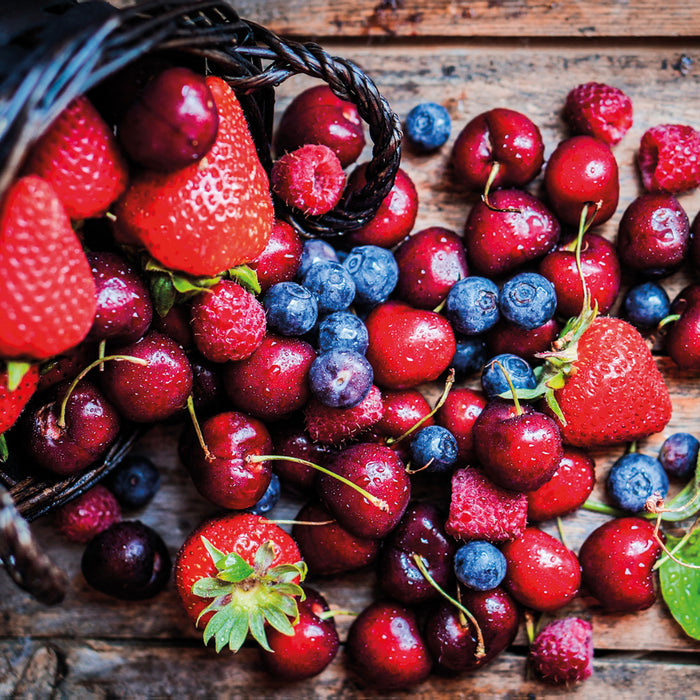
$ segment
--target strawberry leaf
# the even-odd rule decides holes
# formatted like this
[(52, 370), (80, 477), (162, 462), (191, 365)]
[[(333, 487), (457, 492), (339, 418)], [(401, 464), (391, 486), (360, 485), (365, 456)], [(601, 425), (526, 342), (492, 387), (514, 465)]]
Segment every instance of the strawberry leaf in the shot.
[(155, 309), (160, 317), (165, 317), (175, 303), (177, 297), (177, 293), (170, 277), (166, 274), (154, 274), (149, 278), (150, 289)]
[(254, 565), (256, 570), (261, 571), (268, 571), (270, 568), (274, 559), (275, 554), (272, 542), (268, 540), (261, 544), (254, 556)]
[(4, 462), (8, 459), (9, 455), (9, 451), (5, 436), (4, 434), (0, 434), (0, 462)]
[[(700, 587), (700, 569), (689, 568), (669, 558), (659, 570), (660, 582), (662, 596), (672, 615), (687, 635), (696, 640), (700, 640), (700, 597), (696, 594)], [(695, 530), (687, 540), (681, 549), (675, 552), (674, 556), (682, 562), (696, 566), (700, 566), (700, 530)], [(677, 538), (667, 536), (667, 546), (671, 549), (681, 541)]]
[(14, 360), (9, 360), (6, 364), (7, 369), (8, 389), (11, 392), (17, 388), (21, 382), (24, 376), (31, 367), (32, 363)]
[(239, 284), (255, 295), (259, 295), (261, 290), (256, 271), (246, 265), (242, 265), (231, 268), (225, 272), (223, 276)]
[(226, 559), (227, 555), (214, 546), (205, 536), (201, 536), (201, 540), (205, 547), (210, 557), (218, 570), (224, 569), (223, 563)]
[(265, 618), (260, 608), (249, 610), (248, 617), (249, 630), (256, 641), (267, 651), (272, 651), (268, 644), (265, 632)]
[(229, 591), (230, 587), (228, 584), (216, 578), (204, 578), (195, 582), (192, 587), (192, 593), (198, 596), (206, 598), (215, 598), (224, 595)]
[(232, 624), (228, 634), (228, 638), (227, 642), (230, 650), (235, 653), (239, 650), (247, 638), (248, 632), (248, 615), (247, 611), (241, 608), (234, 608), (232, 611)]
[(274, 606), (268, 606), (264, 608), (263, 613), (266, 620), (272, 627), (281, 633), (290, 636), (294, 636), (294, 628), (287, 616)]

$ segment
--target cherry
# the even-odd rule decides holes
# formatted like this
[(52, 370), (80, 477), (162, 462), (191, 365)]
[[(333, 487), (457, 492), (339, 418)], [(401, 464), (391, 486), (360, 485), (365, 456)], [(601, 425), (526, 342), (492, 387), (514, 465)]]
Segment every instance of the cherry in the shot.
[(477, 657), (477, 638), (473, 626), (455, 606), (444, 601), (439, 603), (430, 611), (425, 624), (425, 639), (437, 669), (442, 672), (451, 674), (475, 670), (487, 664), (512, 643), (517, 633), (520, 620), (519, 610), (514, 600), (506, 591), (499, 587), (486, 591), (473, 591), (460, 587), (460, 601), (473, 615), (482, 632), (485, 650), (485, 656)]
[(120, 343), (129, 343), (134, 342), (144, 335), (151, 323), (153, 314), (152, 305), (148, 289), (133, 267), (120, 256), (109, 252), (87, 253), (96, 289), (97, 309), (89, 337), (98, 340), (108, 339)]
[(485, 201), (477, 202), (471, 210), (465, 224), (464, 241), (468, 263), (476, 272), (491, 277), (506, 274), (525, 264), (539, 259), (554, 247), (560, 237), (560, 225), (548, 208), (538, 199), (526, 192), (515, 190), (501, 190), (490, 195), (488, 206)]
[(171, 338), (185, 350), (191, 349), (194, 345), (194, 339), (192, 329), (190, 325), (190, 315), (189, 307), (182, 305), (174, 305), (163, 317), (159, 314), (154, 314), (152, 325), (152, 329)]
[(528, 404), (511, 403), (502, 399), (493, 399), (486, 406), (474, 423), (473, 432), (475, 455), (487, 476), (499, 486), (516, 491), (531, 491), (540, 487), (552, 477), (562, 457), (561, 435), (556, 422), (550, 417), (538, 412)]
[(583, 577), (583, 587), (607, 610), (621, 612), (632, 612), (646, 609), (652, 606), (656, 599), (652, 569), (663, 548), (654, 535), (654, 523), (635, 517), (624, 517), (608, 521), (591, 532), (581, 547), (579, 554)]
[(286, 108), (280, 120), (276, 133), (276, 148), (279, 153), (294, 150), (306, 144), (322, 144), (332, 149), (340, 160), (344, 168), (357, 160), (365, 145), (362, 121), (354, 104), (337, 97), (326, 84), (312, 87), (298, 94)]
[(361, 568), (370, 564), (375, 560), (380, 550), (381, 540), (359, 537), (352, 534), (338, 523), (333, 516), (323, 505), (312, 502), (302, 507), (295, 518), (292, 534), (298, 545), (303, 558), (312, 574), (321, 576), (332, 575)]
[(673, 316), (669, 317), (668, 329), (665, 339), (665, 348), (672, 360), (682, 369), (700, 369), (700, 285), (694, 284), (685, 288), (677, 295), (672, 304), (671, 309)]
[[(580, 258), (581, 270), (591, 297), (591, 304), (597, 303), (599, 312), (603, 314), (610, 310), (617, 298), (621, 283), (621, 270), (615, 247), (610, 241), (594, 233), (588, 232), (583, 235), (581, 245)], [(578, 315), (582, 308), (584, 299), (581, 279), (576, 261), (576, 236), (561, 243), (540, 262), (538, 271), (554, 285), (557, 296), (557, 311), (560, 316), (566, 318)]]
[(433, 309), (443, 301), (452, 286), (459, 280), (468, 276), (468, 269), (462, 240), (454, 231), (438, 226), (433, 226), (412, 234), (399, 245), (395, 252), (395, 257), (399, 270), (399, 276), (396, 292), (398, 297), (418, 308)]
[(202, 439), (209, 452), (205, 453), (193, 426), (189, 423), (181, 434), (179, 445), (179, 455), (200, 494), (209, 501), (223, 508), (241, 510), (252, 507), (264, 494), (269, 484), (272, 471), (269, 461), (250, 459), (255, 456), (268, 455), (272, 452), (272, 441), (266, 426), (260, 421), (233, 410), (212, 416), (201, 424)]
[(146, 84), (139, 98), (128, 108), (119, 125), (118, 136), (127, 153), (141, 165), (155, 170), (170, 171), (186, 167), (199, 160), (209, 151), (216, 138), (219, 120), (213, 97), (203, 77), (184, 67), (174, 67), (163, 71)]
[(443, 529), (444, 517), (436, 507), (428, 503), (416, 503), (409, 506), (400, 522), (384, 543), (378, 565), (378, 580), (384, 591), (405, 605), (410, 605), (432, 599), (438, 596), (439, 592), (426, 578), (416, 564), (414, 556), (419, 554), (429, 574), (442, 589), (448, 588), (454, 578), (452, 561), (456, 547), (453, 541), (447, 537)]
[(690, 244), (690, 258), (696, 272), (700, 267), (700, 212), (698, 212), (691, 223), (690, 230), (690, 235), (691, 239)]
[(431, 415), (431, 406), (422, 394), (417, 389), (407, 389), (403, 390), (387, 390), (382, 392), (383, 414), (379, 422), (373, 428), (379, 435), (394, 438), (398, 438), (411, 429), (421, 420), (420, 426), (434, 425), (435, 421)]
[(507, 561), (507, 573), (503, 584), (507, 591), (521, 604), (538, 611), (553, 612), (567, 604), (578, 593), (581, 582), (581, 568), (575, 554), (552, 536), (534, 527), (527, 527), (520, 538), (506, 543), (501, 549)]
[(64, 381), (72, 381), (97, 355), (97, 347), (86, 341), (60, 355), (53, 357), (44, 363), (40, 372), (36, 392), (42, 392)]
[(545, 168), (544, 183), (553, 211), (563, 223), (573, 226), (578, 226), (585, 205), (589, 205), (588, 217), (591, 221), (591, 225), (599, 225), (611, 217), (617, 208), (619, 196), (619, 179), (617, 162), (609, 147), (603, 142), (591, 136), (582, 135), (572, 137), (560, 143), (550, 157)]
[(493, 355), (506, 354), (514, 354), (528, 361), (534, 360), (536, 354), (549, 350), (553, 342), (558, 338), (561, 327), (556, 319), (551, 319), (533, 329), (526, 329), (502, 318), (493, 328), (488, 331), (487, 337), (488, 347)]
[(438, 424), (448, 429), (456, 438), (458, 447), (458, 463), (470, 463), (474, 457), (474, 443), (473, 430), (474, 424), (486, 405), (486, 400), (482, 392), (463, 387), (451, 389), (443, 404), (436, 413), (436, 420)]
[(268, 334), (264, 337), (260, 346), (246, 359), (226, 364), (223, 371), (223, 378), (226, 391), (234, 406), (256, 417), (268, 420), (279, 418), (303, 407), (310, 397), (308, 378), (311, 366), (316, 358), (316, 354), (311, 345), (300, 339)]
[(215, 363), (205, 359), (194, 351), (189, 357), (193, 375), (193, 382), (192, 395), (195, 409), (199, 415), (212, 413), (223, 408), (227, 398), (224, 386), (220, 363)]
[(397, 604), (378, 600), (365, 608), (352, 623), (347, 638), (347, 651), (352, 665), (361, 683), (374, 691), (399, 690), (409, 688), (423, 682), (430, 674), (432, 663), (426, 644), (420, 634), (417, 621), (413, 612)]
[(122, 347), (116, 353), (148, 361), (146, 366), (129, 362), (107, 362), (101, 375), (102, 386), (108, 398), (126, 419), (136, 422), (153, 422), (171, 417), (182, 409), (191, 393), (193, 379), (192, 370), (188, 359), (181, 347), (173, 339), (151, 330), (135, 343)]
[(478, 115), (467, 124), (458, 135), (453, 147), (451, 159), (455, 174), (469, 189), (483, 191), (491, 178), (490, 184), (493, 188), (510, 187), (523, 187), (533, 179), (541, 169), (544, 158), (544, 146), (539, 129), (528, 117), (516, 111), (503, 108), (496, 108)]
[(370, 502), (366, 496), (330, 475), (321, 473), (317, 480), (319, 492), (326, 505), (336, 518), (339, 524), (355, 535), (366, 538), (383, 538), (396, 526), (404, 514), (410, 498), (411, 484), (403, 464), (392, 449), (382, 445), (370, 443), (360, 443), (346, 448), (329, 458), (326, 465), (329, 470), (361, 487), (382, 503)]
[(264, 292), (272, 286), (280, 282), (293, 280), (300, 266), (303, 247), (301, 238), (291, 225), (276, 218), (273, 223), (271, 234), (265, 248), (249, 265), (256, 273), (261, 292)]

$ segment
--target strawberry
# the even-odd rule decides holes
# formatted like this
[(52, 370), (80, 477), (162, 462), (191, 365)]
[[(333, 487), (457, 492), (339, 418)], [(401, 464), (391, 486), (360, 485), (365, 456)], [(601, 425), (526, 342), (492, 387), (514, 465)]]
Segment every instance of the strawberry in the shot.
[(289, 618), (298, 619), (297, 597), (303, 598), (303, 591), (298, 584), (305, 577), (306, 569), (294, 540), (278, 526), (259, 515), (229, 512), (207, 520), (188, 536), (177, 555), (175, 565), (175, 584), (184, 609), (197, 626), (205, 624), (204, 633), (205, 644), (214, 636), (217, 653), (227, 644), (234, 652), (240, 649), (249, 631), (262, 647), (270, 651), (265, 632), (266, 623), (284, 634), (291, 635), (295, 632)]
[(8, 191), (0, 209), (0, 355), (6, 358), (20, 358), (45, 359), (77, 345), (90, 330), (96, 312), (96, 291), (89, 264), (60, 201), (50, 184), (36, 176), (26, 176), (15, 182)]
[(71, 219), (80, 219), (99, 216), (105, 213), (110, 205), (123, 193), (127, 186), (128, 172), (126, 162), (109, 127), (86, 97), (80, 96), (72, 101), (64, 111), (59, 115), (31, 149), (25, 167), (25, 173), (37, 175), (49, 181), (58, 195)]
[(18, 382), (11, 380), (9, 367), (3, 368), (0, 372), (0, 435), (13, 426), (28, 401), (34, 393), (37, 387), (39, 379), (38, 365), (30, 365)]
[(696, 188), (700, 183), (700, 133), (690, 126), (677, 124), (665, 124), (653, 127), (647, 130), (642, 137), (637, 159), (645, 190), (652, 192), (667, 192), (673, 194)]
[(596, 137), (610, 145), (617, 144), (632, 125), (633, 119), (632, 101), (622, 90), (605, 84), (594, 82), (579, 85), (571, 90), (567, 96), (565, 107), (565, 117), (577, 134), (586, 134)]
[(115, 210), (118, 233), (122, 240), (138, 241), (165, 267), (198, 276), (212, 276), (253, 259), (264, 249), (271, 234), (273, 215), (268, 178), (260, 162), (241, 107), (231, 88), (220, 78), (209, 76), (206, 81), (215, 101), (219, 116), (219, 127), (216, 141), (207, 155), (198, 163), (167, 174), (147, 170), (135, 178), (124, 196), (117, 204)]

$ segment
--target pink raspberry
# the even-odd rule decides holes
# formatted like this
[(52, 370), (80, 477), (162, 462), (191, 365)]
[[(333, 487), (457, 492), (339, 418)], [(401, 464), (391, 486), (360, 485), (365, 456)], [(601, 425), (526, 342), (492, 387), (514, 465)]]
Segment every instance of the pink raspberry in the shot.
[(337, 445), (354, 437), (373, 426), (383, 417), (383, 404), (380, 390), (373, 385), (366, 397), (356, 406), (349, 408), (338, 408), (326, 406), (313, 397), (305, 407), (306, 430), (313, 441), (326, 445)]
[(55, 512), (54, 523), (57, 530), (68, 539), (75, 542), (85, 543), (111, 525), (121, 520), (121, 509), (114, 495), (105, 486), (97, 485), (91, 489), (59, 509)]
[(592, 627), (590, 623), (577, 617), (568, 617), (550, 622), (539, 632), (530, 649), (530, 659), (536, 672), (543, 680), (556, 684), (568, 684), (583, 681), (592, 675), (593, 644), (592, 637)]
[(602, 83), (590, 82), (579, 85), (570, 91), (567, 97), (565, 107), (565, 117), (577, 134), (591, 135), (611, 145), (617, 144), (632, 125), (633, 119), (632, 103), (629, 97), (620, 89)]
[(214, 362), (225, 362), (229, 360), (241, 360), (250, 356), (261, 345), (266, 329), (266, 318), (264, 308), (256, 298), (237, 283), (227, 280), (222, 280), (209, 290), (201, 293), (195, 298), (191, 308), (191, 324), (195, 345), (204, 357)]
[(527, 524), (527, 499), (525, 495), (503, 489), (497, 486), (474, 467), (455, 471), (452, 478), (452, 493), (448, 519), (445, 529), (448, 534), (457, 539), (468, 540), (475, 539), (496, 542), (520, 538)]
[(334, 152), (327, 146), (319, 144), (307, 144), (282, 156), (273, 166), (271, 173), (271, 189), (286, 205), (307, 215), (322, 215), (333, 209), (340, 200), (346, 180), (340, 161)]
[(665, 192), (673, 194), (692, 189), (700, 185), (700, 134), (691, 126), (676, 124), (666, 124), (649, 128), (642, 137), (637, 159), (645, 189), (651, 192)]

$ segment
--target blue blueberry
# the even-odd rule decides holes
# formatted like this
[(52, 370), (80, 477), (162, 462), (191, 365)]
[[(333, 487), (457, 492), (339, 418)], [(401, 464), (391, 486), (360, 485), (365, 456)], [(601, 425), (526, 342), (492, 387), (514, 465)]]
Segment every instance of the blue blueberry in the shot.
[(669, 296), (661, 285), (655, 282), (644, 282), (629, 289), (624, 298), (623, 304), (625, 317), (634, 325), (642, 329), (653, 328), (664, 318), (670, 314), (671, 305)]
[(648, 498), (657, 492), (663, 498), (667, 494), (669, 483), (668, 476), (664, 470), (662, 464), (655, 458), (636, 452), (632, 452), (621, 457), (614, 463), (609, 472), (607, 482), (607, 488), (609, 496), (614, 505), (628, 512), (637, 513), (642, 511)]
[(516, 275), (507, 281), (502, 287), (499, 298), (499, 308), (503, 317), (519, 327), (529, 330), (537, 328), (551, 319), (555, 313), (557, 301), (555, 289), (551, 282), (543, 276), (536, 273), (527, 272)]
[(284, 336), (299, 336), (311, 330), (316, 323), (318, 314), (318, 306), (316, 297), (310, 290), (295, 282), (286, 281), (275, 284), (269, 288), (263, 298), (263, 305), (266, 312), (268, 325), (270, 329)]
[(503, 580), (506, 574), (507, 564), (505, 557), (499, 549), (487, 541), (473, 540), (460, 547), (455, 554), (454, 561), (454, 568), (457, 579), (464, 585), (469, 588), (481, 591), (491, 590), (499, 585)]
[(689, 433), (679, 432), (668, 437), (661, 446), (658, 459), (669, 477), (680, 480), (686, 480), (694, 474), (697, 466), (700, 441)]
[(330, 407), (347, 408), (357, 405), (366, 397), (372, 387), (373, 379), (373, 371), (371, 365), (364, 356), (356, 352), (347, 350), (332, 350), (318, 356), (312, 364), (309, 373), (309, 382), (311, 390), (321, 403)]
[(454, 368), (456, 377), (461, 379), (472, 375), (481, 370), (489, 357), (489, 351), (485, 340), (479, 336), (472, 336), (470, 337), (457, 338), (456, 343), (456, 350), (451, 363), (451, 367)]
[(319, 324), (318, 335), (318, 351), (324, 353), (334, 349), (352, 350), (364, 355), (367, 349), (369, 341), (367, 328), (362, 320), (356, 315), (349, 312), (339, 311), (326, 316)]
[(510, 396), (511, 392), (504, 369), (516, 389), (534, 389), (538, 384), (532, 369), (527, 361), (517, 355), (509, 353), (504, 353), (491, 358), (483, 367), (481, 378), (482, 389), (487, 396), (491, 398), (507, 392)]
[(431, 425), (420, 429), (412, 439), (410, 443), (411, 460), (414, 469), (420, 469), (427, 465), (426, 472), (446, 472), (451, 470), (457, 460), (458, 448), (455, 436), (443, 426)]
[(127, 455), (122, 461), (106, 478), (104, 483), (114, 495), (120, 504), (127, 509), (134, 509), (141, 508), (150, 502), (160, 488), (160, 474), (158, 469), (149, 458), (137, 455)]
[(303, 279), (303, 285), (317, 296), (318, 309), (319, 315), (347, 309), (353, 302), (355, 295), (355, 284), (349, 272), (340, 263), (329, 261), (316, 261), (307, 271)]
[(356, 289), (355, 301), (365, 306), (372, 307), (387, 300), (397, 284), (399, 275), (398, 266), (391, 251), (382, 247), (371, 245), (355, 246), (342, 263), (353, 279)]
[(306, 239), (303, 245), (300, 261), (300, 265), (297, 271), (297, 278), (301, 280), (313, 263), (320, 261), (340, 262), (337, 252), (330, 243), (321, 239)]
[(445, 314), (456, 332), (468, 336), (480, 334), (488, 330), (495, 325), (500, 316), (498, 303), (499, 293), (497, 286), (489, 279), (477, 276), (470, 276), (458, 281), (450, 290), (446, 299)]
[(404, 129), (406, 138), (418, 151), (429, 152), (437, 149), (446, 143), (450, 135), (451, 129), (451, 118), (446, 108), (439, 104), (431, 102), (426, 102), (417, 105), (410, 110), (405, 120)]
[(263, 515), (273, 509), (278, 502), (281, 496), (281, 487), (280, 480), (277, 474), (273, 473), (268, 487), (262, 497), (252, 506), (245, 511), (258, 515)]

